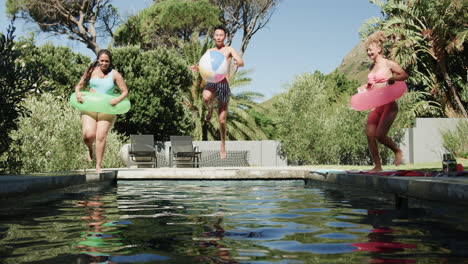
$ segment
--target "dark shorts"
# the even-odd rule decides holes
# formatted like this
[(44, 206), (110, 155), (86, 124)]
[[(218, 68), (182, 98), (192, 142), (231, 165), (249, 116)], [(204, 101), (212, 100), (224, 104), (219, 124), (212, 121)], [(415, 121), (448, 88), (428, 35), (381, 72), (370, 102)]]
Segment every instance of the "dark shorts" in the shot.
[(216, 83), (212, 83), (208, 82), (206, 85), (205, 89), (207, 89), (215, 92), (217, 97), (218, 103), (229, 103), (231, 91), (230, 90), (229, 83), (225, 82)]

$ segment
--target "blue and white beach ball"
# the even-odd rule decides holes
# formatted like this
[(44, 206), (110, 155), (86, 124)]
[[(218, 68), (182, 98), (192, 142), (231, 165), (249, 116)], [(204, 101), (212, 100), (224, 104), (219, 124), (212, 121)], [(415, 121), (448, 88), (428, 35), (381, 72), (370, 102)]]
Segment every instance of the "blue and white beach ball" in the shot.
[(228, 73), (228, 65), (227, 61), (225, 57), (222, 53), (215, 51), (207, 51), (201, 58), (199, 62), (199, 71), (203, 79), (208, 82), (215, 83), (222, 81)]

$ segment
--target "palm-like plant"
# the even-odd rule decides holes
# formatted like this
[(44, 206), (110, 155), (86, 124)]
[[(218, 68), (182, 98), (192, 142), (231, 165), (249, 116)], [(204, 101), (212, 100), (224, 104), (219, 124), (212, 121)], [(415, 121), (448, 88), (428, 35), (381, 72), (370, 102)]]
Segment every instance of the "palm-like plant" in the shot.
[[(391, 50), (391, 58), (399, 62), (410, 74), (409, 82), (415, 85), (415, 90), (430, 91), (433, 96), (433, 100), (444, 106), (447, 114), (454, 113), (468, 118), (466, 109), (467, 105), (467, 99), (460, 96), (466, 93), (464, 85), (458, 85), (453, 80), (466, 79), (466, 70), (467, 66), (462, 53), (468, 33), (466, 28), (467, 14), (466, 10), (468, 6), (467, 2), (462, 0), (397, 0), (384, 2), (380, 0), (370, 0), (381, 8), (384, 15), (383, 19), (371, 18), (361, 27), (361, 36), (365, 36), (370, 32), (378, 28), (383, 30), (392, 37)], [(427, 96), (416, 95), (418, 97), (427, 98)]]
[[(254, 100), (263, 97), (263, 94), (252, 92), (243, 92), (236, 94), (232, 93), (229, 105), (227, 123), (226, 121), (227, 133), (226, 138), (229, 140), (249, 140), (266, 139), (266, 135), (257, 124), (254, 117), (249, 114), (248, 109), (254, 109), (260, 107)], [(207, 109), (204, 105), (202, 96), (202, 92), (206, 83), (197, 72), (195, 73), (193, 85), (185, 94), (184, 102), (186, 106), (192, 113), (195, 128), (192, 135), (195, 140), (213, 140), (220, 139), (219, 130), (219, 123), (216, 113), (209, 123), (204, 120), (207, 113)], [(214, 42), (210, 39), (206, 38), (202, 43), (197, 36), (193, 36), (191, 42), (183, 44), (182, 50), (186, 60), (190, 65), (196, 64), (201, 56), (210, 48), (214, 46)], [(251, 71), (242, 70), (237, 72), (233, 72), (230, 77), (230, 85), (231, 89), (245, 85), (251, 82), (251, 79), (246, 76)]]

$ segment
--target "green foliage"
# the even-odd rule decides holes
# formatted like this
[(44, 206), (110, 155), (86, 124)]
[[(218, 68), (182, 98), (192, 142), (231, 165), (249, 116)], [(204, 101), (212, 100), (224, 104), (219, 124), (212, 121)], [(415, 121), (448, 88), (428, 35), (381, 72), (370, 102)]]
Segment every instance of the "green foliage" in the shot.
[[(13, 140), (9, 151), (11, 156), (20, 166), (10, 170), (20, 173), (49, 172), (66, 171), (89, 168), (93, 168), (94, 164), (86, 162), (86, 148), (82, 140), (81, 124), (79, 111), (72, 108), (66, 100), (48, 93), (45, 93), (40, 96), (32, 96), (24, 100), (22, 105), (30, 111), (30, 117), (21, 117), (18, 122), (18, 129), (9, 133)], [(122, 167), (123, 165), (119, 157), (119, 152), (122, 145), (123, 138), (116, 133), (112, 131), (108, 134), (103, 164), (103, 167)]]
[(62, 96), (67, 99), (74, 90), (74, 86), (77, 84), (83, 73), (90, 64), (90, 60), (88, 56), (73, 52), (69, 47), (56, 47), (50, 43), (37, 47), (36, 47), (32, 38), (17, 42), (16, 47), (21, 50), (22, 55), (20, 59), (28, 64), (34, 63), (40, 65), (42, 70), (41, 76), (42, 82), (39, 83), (38, 88), (39, 90), (52, 93), (55, 95)]
[[(380, 19), (373, 18), (364, 23), (361, 29), (361, 34), (363, 38), (375, 30), (384, 30), (391, 40), (388, 44), (391, 58), (398, 62), (408, 72), (410, 77), (408, 81), (411, 85), (412, 90), (423, 92), (431, 97), (418, 95), (420, 99), (426, 101), (426, 105), (430, 105), (433, 107), (425, 107), (429, 112), (419, 112), (415, 114), (421, 116), (444, 115), (449, 117), (468, 116), (467, 112), (468, 104), (467, 96), (468, 92), (466, 84), (467, 78), (466, 70), (468, 67), (466, 57), (466, 49), (468, 32), (466, 28), (468, 2), (461, 0), (432, 0), (422, 1), (412, 0), (406, 1), (402, 0), (388, 1), (371, 0), (371, 2), (379, 6), (382, 10), (384, 18)], [(434, 113), (435, 107), (439, 107), (438, 111)], [(421, 110), (425, 108), (417, 108)]]
[(468, 121), (461, 120), (458, 124), (455, 130), (448, 130), (442, 133), (443, 145), (445, 149), (449, 152), (453, 153), (456, 157), (468, 159)]
[[(38, 73), (40, 66), (33, 64), (26, 66), (25, 62), (21, 60), (21, 51), (15, 48), (14, 35), (14, 27), (10, 26), (6, 34), (0, 34), (0, 103), (0, 156), (7, 151), (12, 140), (10, 131), (17, 129), (17, 122), (20, 117), (26, 115), (28, 112), (26, 108), (20, 104), (26, 95), (31, 91), (35, 91), (39, 80)], [(5, 168), (7, 165), (0, 162), (0, 168)], [(7, 160), (10, 158), (7, 156)]]
[(192, 75), (188, 66), (178, 53), (174, 51), (165, 49), (159, 49), (151, 51), (143, 51), (136, 47), (124, 47), (112, 49), (114, 64), (117, 70), (121, 73), (124, 78), (129, 91), (129, 98), (132, 104), (130, 111), (124, 115), (120, 115), (114, 127), (123, 134), (154, 134), (157, 140), (168, 140), (170, 135), (190, 134), (192, 130), (193, 125), (190, 114), (186, 109), (183, 103), (182, 91), (188, 90), (192, 83)]
[(181, 45), (180, 41), (185, 42), (190, 41), (194, 33), (198, 33), (202, 36), (206, 35), (210, 29), (219, 23), (219, 8), (210, 4), (208, 0), (193, 1), (189, 0), (166, 0), (162, 1), (157, 1), (151, 6), (145, 9), (138, 14), (128, 19), (128, 21), (119, 27), (114, 34), (115, 44), (119, 46), (124, 45), (139, 45), (145, 49), (153, 49), (160, 46), (177, 47)]
[(232, 92), (229, 107), (229, 112), (227, 124), (227, 138), (234, 140), (263, 140), (268, 138), (263, 130), (260, 122), (264, 121), (266, 126), (268, 121), (265, 115), (262, 120), (259, 113), (262, 109), (254, 100), (263, 98), (263, 94), (251, 91), (237, 92), (233, 91), (237, 88), (250, 84), (252, 80), (248, 75), (252, 70), (242, 69), (230, 75), (230, 87)]
[[(307, 74), (297, 77), (286, 93), (278, 99), (274, 105), (276, 109), (274, 121), (277, 128), (278, 137), (282, 142), (283, 151), (291, 162), (297, 162), (301, 164), (338, 164), (357, 165), (370, 164), (371, 160), (368, 153), (367, 138), (365, 134), (366, 112), (353, 111), (349, 106), (349, 98), (359, 84), (355, 81), (347, 80), (342, 74), (334, 73), (326, 75), (317, 72), (312, 74)], [(381, 153), (383, 162), (389, 162), (392, 152), (382, 148)], [(402, 130), (397, 128), (390, 132), (397, 136), (397, 141), (401, 140)]]
[(255, 120), (255, 122), (263, 132), (264, 133), (266, 138), (270, 140), (274, 140), (277, 139), (276, 126), (272, 117), (267, 114), (266, 109), (255, 110), (253, 109), (248, 109), (247, 111), (249, 115), (253, 117)]
[(399, 108), (399, 112), (395, 123), (399, 125), (403, 128), (412, 127), (416, 118), (421, 117), (440, 117), (443, 115), (440, 111), (440, 104), (431, 100), (431, 94), (427, 92), (417, 91), (409, 91), (402, 97), (398, 101)]

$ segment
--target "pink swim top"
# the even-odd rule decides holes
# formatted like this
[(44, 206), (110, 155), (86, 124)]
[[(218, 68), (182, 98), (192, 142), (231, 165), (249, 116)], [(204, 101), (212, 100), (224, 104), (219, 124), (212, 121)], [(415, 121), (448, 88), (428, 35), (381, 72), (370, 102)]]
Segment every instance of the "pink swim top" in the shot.
[(375, 72), (370, 72), (368, 75), (368, 85), (369, 83), (371, 87), (369, 88), (373, 88), (376, 83), (383, 83), (388, 81), (388, 80), (387, 76), (386, 78), (383, 71), (377, 71)]

